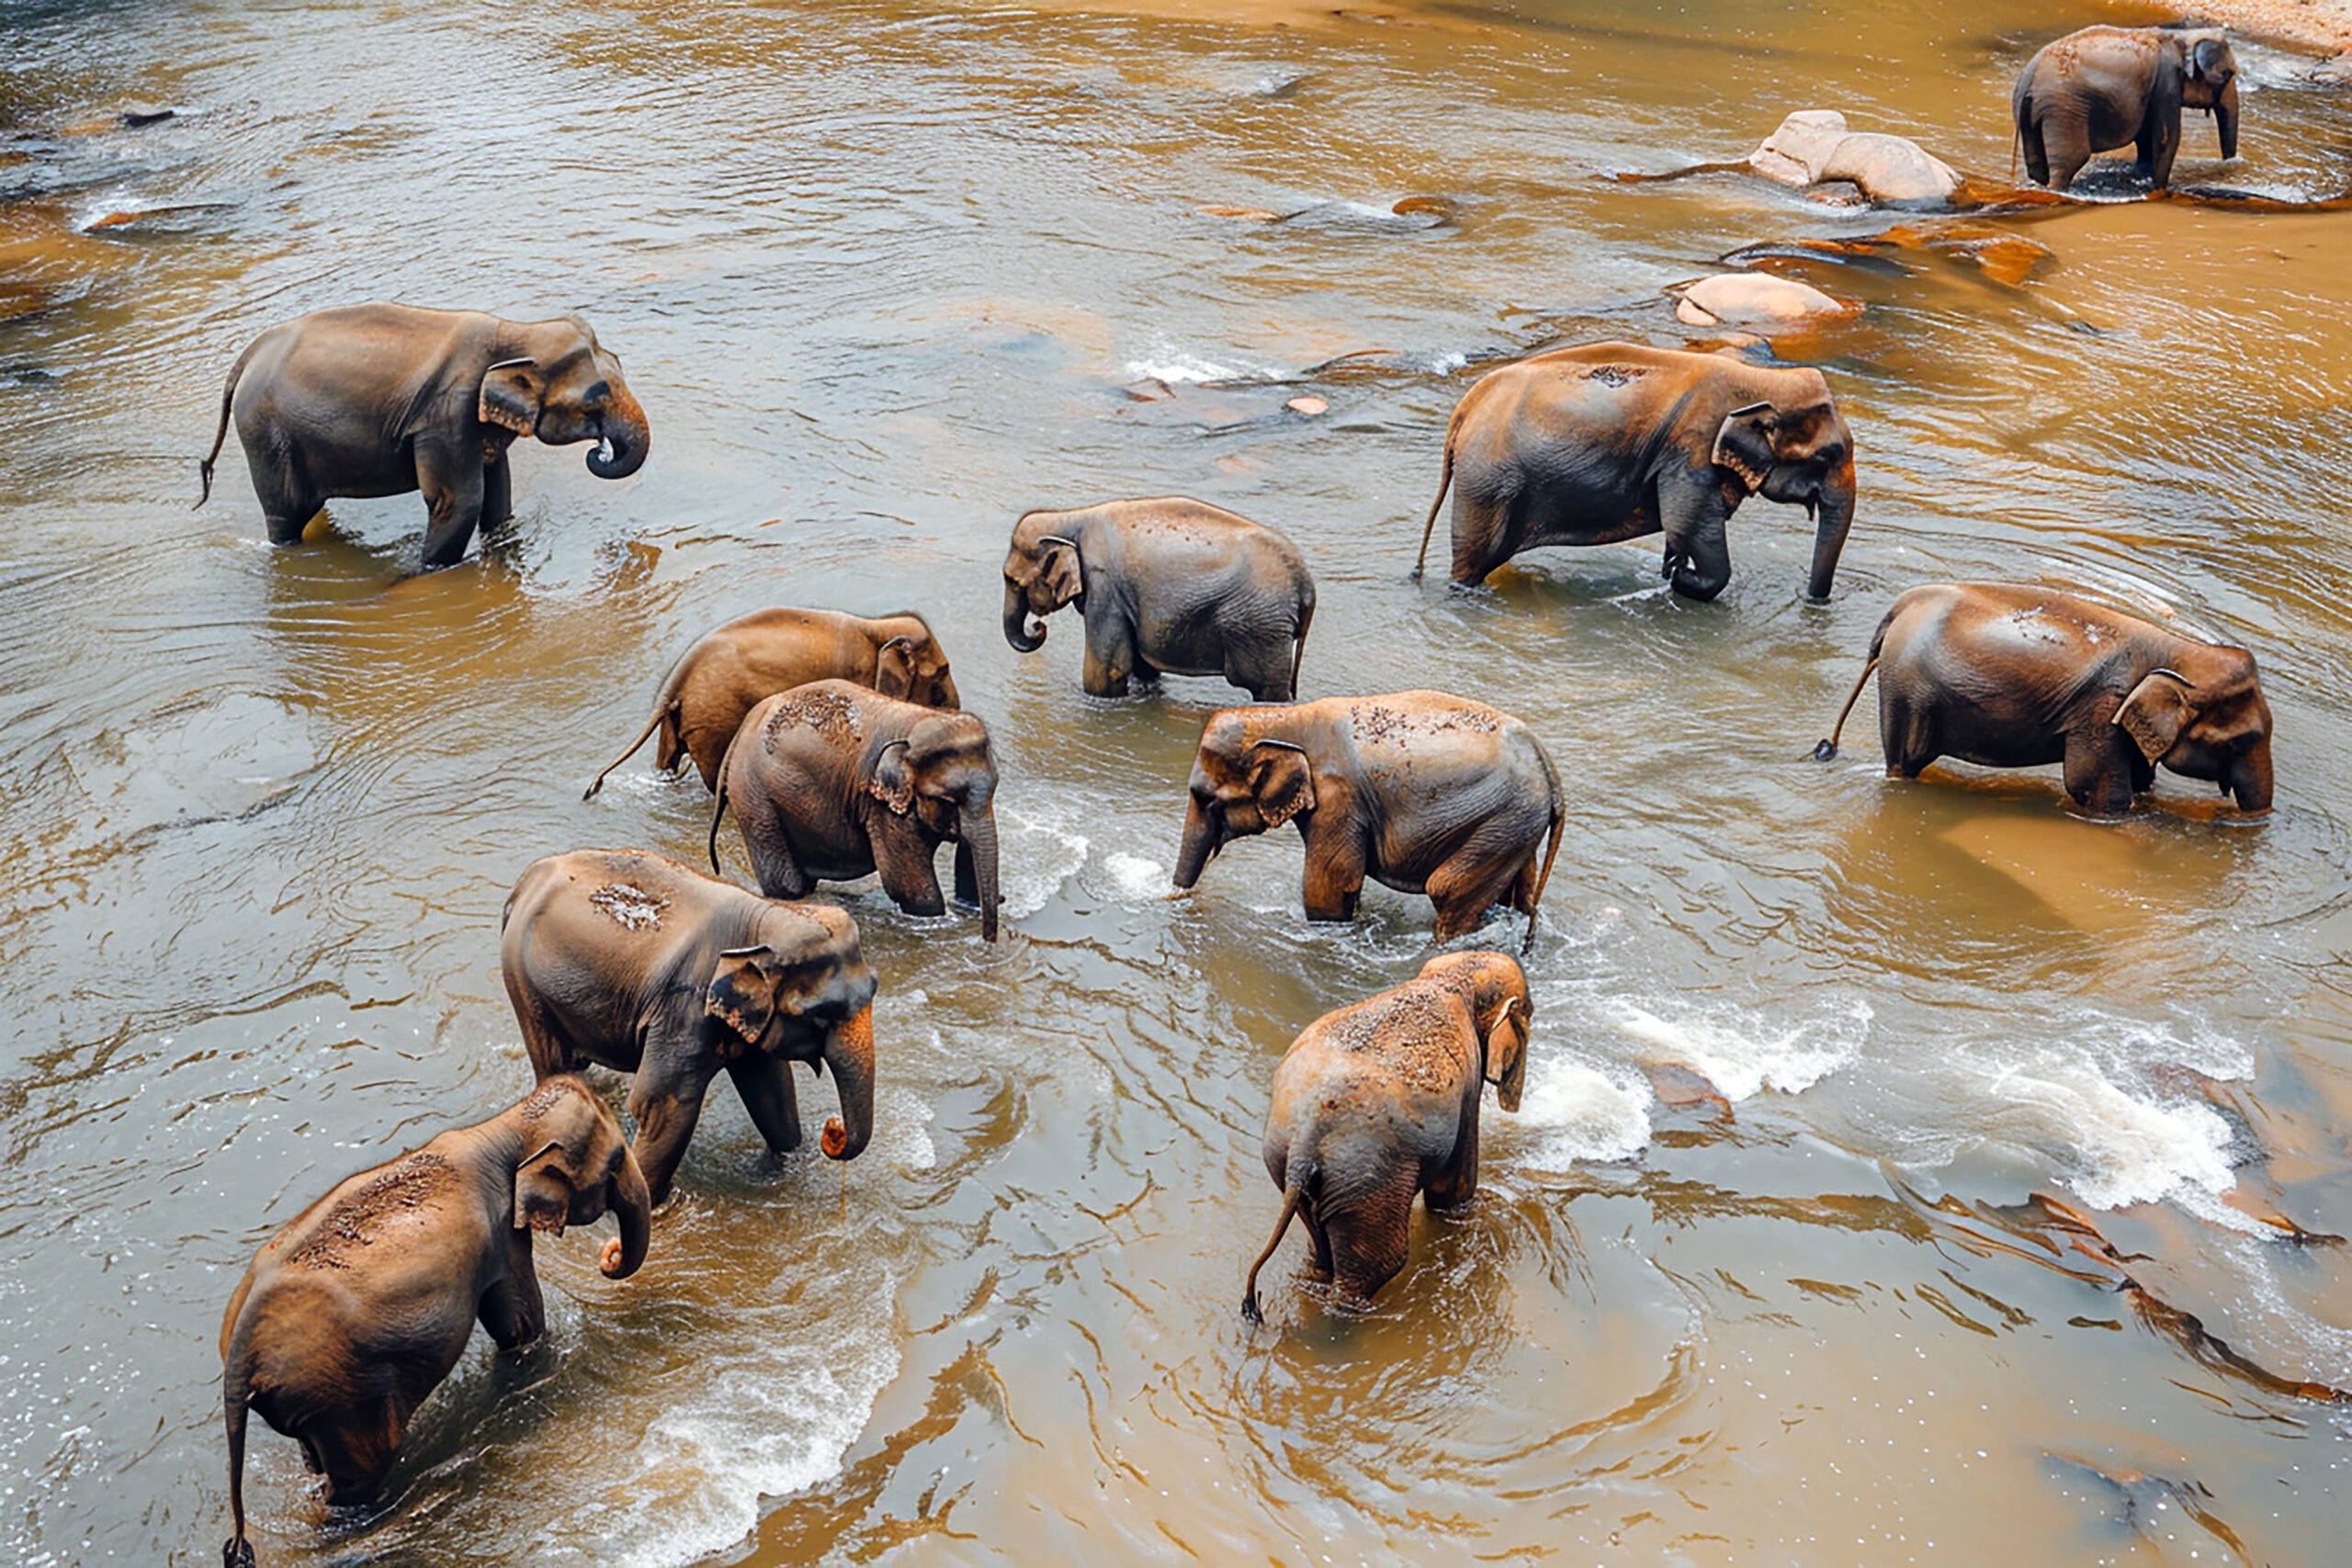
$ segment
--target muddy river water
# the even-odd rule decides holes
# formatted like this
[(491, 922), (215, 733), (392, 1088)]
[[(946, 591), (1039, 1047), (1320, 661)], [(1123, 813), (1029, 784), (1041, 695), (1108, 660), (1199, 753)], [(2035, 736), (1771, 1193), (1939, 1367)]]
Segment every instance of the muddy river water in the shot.
[[(649, 3), (544, 10), (422, 1), (300, 6), (20, 5), (0, 18), (8, 287), (0, 295), (0, 795), (13, 847), (0, 873), (0, 1553), (27, 1563), (214, 1562), (227, 1523), (215, 1337), (224, 1299), (257, 1242), (343, 1175), (511, 1102), (531, 1077), (496, 972), (500, 903), (532, 857), (606, 843), (698, 853), (708, 797), (636, 761), (591, 803), (579, 787), (635, 730), (668, 660), (707, 626), (770, 603), (928, 612), (1000, 756), (1008, 939), (845, 890), (879, 975), (877, 1135), (856, 1163), (770, 1159), (732, 1096), (716, 1093), (640, 1275), (607, 1284), (584, 1236), (540, 1247), (551, 1332), (520, 1359), (476, 1344), (424, 1411), (380, 1506), (325, 1510), (290, 1443), (255, 1426), (246, 1491), (266, 1563), (820, 1562), (2320, 1563), (2339, 1555), (2352, 1505), (2352, 1213), (2351, 460), (2352, 216), (2119, 202), (1943, 231), (1728, 175), (1632, 185), (1612, 176), (1740, 156), (1792, 108), (1828, 107), (1998, 176), (2016, 67), (2054, 31), (2131, 13), (1994, 0), (1306, 6)], [(1522, 1111), (1487, 1114), (1480, 1201), (1416, 1228), (1412, 1264), (1364, 1317), (1317, 1302), (1294, 1233), (1254, 1332), (1238, 1298), (1277, 1203), (1257, 1154), (1272, 1066), (1312, 1018), (1413, 974), (1429, 953), (1429, 903), (1372, 889), (1353, 927), (1303, 920), (1295, 835), (1237, 843), (1188, 900), (1165, 900), (1193, 738), (1230, 690), (1204, 680), (1114, 703), (1081, 696), (1074, 625), (1024, 659), (1001, 640), (998, 563), (1021, 510), (1173, 491), (1286, 529), (1320, 578), (1307, 694), (1439, 686), (1516, 711), (1557, 757), (1570, 812), (1529, 972), (1539, 1008)], [(1662, 590), (1656, 541), (1527, 557), (1475, 595), (1406, 580), (1448, 411), (1483, 365), (1578, 336), (1684, 342), (1664, 290), (1750, 248), (1865, 311), (1781, 354), (1822, 365), (1857, 434), (1862, 503), (1832, 602), (1804, 604), (1804, 517), (1757, 501), (1732, 524), (1735, 580), (1712, 606)], [(258, 330), (311, 308), (383, 298), (536, 317), (578, 308), (623, 357), (655, 432), (640, 473), (603, 484), (570, 451), (516, 448), (516, 524), (482, 558), (420, 578), (417, 499), (336, 502), (300, 549), (269, 548), (233, 442), (212, 504), (188, 510), (227, 363)], [(1954, 576), (2077, 586), (2256, 651), (2277, 721), (2277, 810), (2249, 825), (2176, 777), (2120, 826), (2071, 816), (2049, 771), (1888, 783), (1866, 718), (1832, 765), (1808, 758), (1895, 592)], [(2244, 156), (2226, 170), (2194, 117), (2175, 183), (2328, 197), (2352, 174), (2340, 102), (2295, 55), (2246, 44)], [(1802, 243), (1902, 230), (1886, 247), (1805, 259)], [(141, 130), (110, 123), (130, 98), (183, 111)]]

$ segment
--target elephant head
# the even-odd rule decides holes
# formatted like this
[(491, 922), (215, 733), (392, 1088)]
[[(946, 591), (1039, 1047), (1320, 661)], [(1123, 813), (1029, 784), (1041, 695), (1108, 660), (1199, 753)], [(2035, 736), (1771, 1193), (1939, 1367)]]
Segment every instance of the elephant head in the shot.
[(932, 841), (955, 840), (970, 851), (986, 941), (996, 941), (1001, 900), (997, 838), (992, 802), (998, 778), (985, 726), (975, 715), (954, 713), (927, 717), (912, 727), (905, 739), (889, 742), (875, 755), (866, 790), (897, 817), (914, 816)]
[(2168, 667), (2152, 670), (2126, 694), (2112, 722), (2127, 733), (2146, 760), (2182, 776), (2213, 782), (2245, 812), (2267, 811), (2272, 803), (2271, 715), (2256, 682), (2253, 657), (2240, 649), (2214, 649), (2216, 669), (2197, 683)]
[(1058, 513), (1033, 513), (1023, 516), (1016, 525), (1003, 572), (1005, 587), (1003, 623), (1006, 640), (1017, 652), (1033, 652), (1046, 641), (1045, 617), (1075, 602), (1083, 610), (1084, 584), (1079, 547), (1072, 539), (1048, 531)]
[(626, 1279), (640, 1267), (649, 1246), (651, 1202), (646, 1179), (610, 1109), (578, 1077), (560, 1074), (546, 1080), (513, 1111), (520, 1155), (513, 1175), (514, 1227), (561, 1235), (568, 1224), (591, 1224), (610, 1208), (620, 1228), (619, 1241), (607, 1245), (600, 1266), (606, 1278)]
[(1272, 736), (1251, 739), (1239, 715), (1228, 712), (1213, 716), (1203, 732), (1189, 782), (1190, 800), (1173, 880), (1179, 889), (1192, 888), (1208, 861), (1236, 838), (1264, 833), (1313, 811), (1317, 804), (1313, 763), (1302, 746)]
[(2236, 157), (2240, 99), (2234, 54), (2225, 34), (2217, 30), (2199, 34), (2184, 35), (2179, 40), (2180, 59), (2178, 66), (2181, 102), (2185, 107), (2206, 109), (2214, 116), (2222, 152), (2224, 160)]
[(908, 616), (917, 629), (889, 637), (876, 651), (876, 689), (888, 696), (948, 711), (960, 708), (959, 697), (944, 653), (919, 618)]
[(481, 422), (551, 445), (598, 442), (585, 461), (591, 473), (601, 479), (618, 479), (637, 472), (650, 449), (650, 428), (643, 411), (626, 385), (618, 358), (600, 346), (588, 324), (575, 316), (517, 329), (526, 352), (488, 366), (481, 378), (477, 412)]
[(1851, 434), (1831, 400), (1826, 382), (1816, 370), (1795, 371), (1795, 396), (1732, 408), (1714, 433), (1712, 460), (1747, 491), (1775, 502), (1799, 503), (1818, 519), (1806, 593), (1815, 602), (1826, 599), (1853, 517), (1856, 486)]
[(1474, 1020), (1481, 1046), (1481, 1077), (1497, 1087), (1499, 1108), (1514, 1113), (1519, 1110), (1524, 1083), (1526, 1046), (1532, 1016), (1532, 999), (1521, 965), (1509, 955), (1493, 951), (1442, 954), (1425, 965), (1422, 976), (1445, 982), (1458, 989)]
[(874, 1065), (871, 1008), (877, 980), (864, 959), (856, 925), (847, 913), (829, 906), (777, 903), (764, 911), (761, 923), (762, 943), (720, 953), (707, 991), (706, 1010), (722, 1021), (750, 1048), (821, 1066), (834, 1077), (842, 1115), (828, 1120), (820, 1142), (824, 1154), (834, 1159), (854, 1159), (867, 1145), (873, 1128)]

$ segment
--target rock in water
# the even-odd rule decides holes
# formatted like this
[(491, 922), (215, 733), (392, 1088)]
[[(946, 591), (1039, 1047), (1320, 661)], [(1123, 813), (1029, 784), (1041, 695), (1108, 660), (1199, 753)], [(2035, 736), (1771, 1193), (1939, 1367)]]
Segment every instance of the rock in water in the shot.
[(1782, 184), (1802, 186), (1838, 180), (1855, 185), (1874, 203), (1917, 203), (1948, 201), (1962, 184), (1959, 174), (1908, 139), (1878, 132), (1850, 133), (1844, 115), (1833, 109), (1792, 112), (1747, 158), (1754, 172)]
[(1685, 288), (1676, 308), (1677, 317), (1687, 324), (1771, 326), (1850, 314), (1853, 308), (1809, 285), (1763, 273), (1747, 272), (1716, 275)]
[(1749, 156), (1748, 163), (1758, 173), (1783, 184), (1801, 186), (1817, 183), (1836, 145), (1849, 134), (1845, 116), (1835, 110), (1795, 111)]

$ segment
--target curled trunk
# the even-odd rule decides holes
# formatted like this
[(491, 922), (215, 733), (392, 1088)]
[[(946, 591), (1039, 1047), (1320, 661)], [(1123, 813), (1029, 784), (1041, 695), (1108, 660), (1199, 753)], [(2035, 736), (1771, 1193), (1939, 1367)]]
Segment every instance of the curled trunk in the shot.
[(998, 843), (992, 804), (975, 811), (967, 809), (958, 820), (961, 843), (969, 850), (975, 873), (984, 940), (997, 941), (1001, 898)]
[(823, 1046), (823, 1059), (835, 1082), (841, 1104), (841, 1115), (828, 1120), (820, 1137), (820, 1149), (827, 1157), (837, 1160), (854, 1159), (869, 1143), (873, 1124), (874, 1060), (872, 1007), (871, 1003), (832, 1031)]
[(590, 472), (599, 479), (615, 479), (629, 477), (642, 465), (650, 447), (650, 428), (640, 405), (626, 389), (616, 384), (599, 423), (602, 443), (589, 453), (585, 463)]
[(1019, 588), (1008, 581), (1004, 591), (1003, 628), (1007, 642), (1015, 651), (1025, 653), (1034, 652), (1045, 643), (1047, 634), (1045, 623), (1030, 615), (1024, 596)]
[(606, 1202), (616, 1218), (620, 1233), (621, 1250), (618, 1258), (602, 1269), (607, 1278), (617, 1280), (628, 1278), (641, 1266), (648, 1252), (652, 1203), (647, 1181), (633, 1152), (624, 1151), (622, 1165), (607, 1183)]
[(1856, 497), (1856, 483), (1850, 458), (1823, 489), (1819, 500), (1819, 514), (1806, 595), (1815, 603), (1827, 600), (1834, 583), (1835, 573), (1852, 522)]

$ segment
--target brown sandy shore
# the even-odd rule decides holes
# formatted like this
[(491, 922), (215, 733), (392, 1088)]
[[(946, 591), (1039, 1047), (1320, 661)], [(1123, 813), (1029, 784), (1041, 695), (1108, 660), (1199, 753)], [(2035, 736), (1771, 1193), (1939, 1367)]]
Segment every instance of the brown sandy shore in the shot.
[[(2179, 17), (2218, 22), (2250, 37), (2338, 56), (2352, 51), (2352, 0), (2201, 0), (2196, 4), (2160, 4), (2157, 8), (2176, 12)], [(2128, 8), (2137, 11), (2147, 8), (2136, 3)]]

